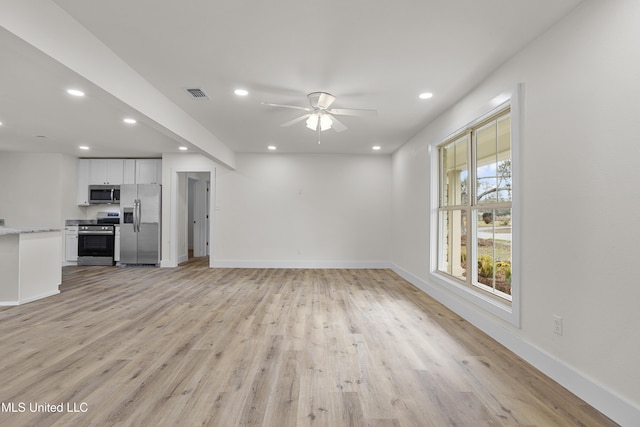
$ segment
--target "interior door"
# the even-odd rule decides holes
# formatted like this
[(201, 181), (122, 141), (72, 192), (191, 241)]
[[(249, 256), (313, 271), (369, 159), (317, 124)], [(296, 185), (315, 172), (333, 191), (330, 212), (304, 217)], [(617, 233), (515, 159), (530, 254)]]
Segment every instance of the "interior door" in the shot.
[(207, 207), (208, 201), (207, 183), (203, 180), (199, 180), (195, 182), (194, 191), (194, 225), (193, 230), (194, 236), (193, 243), (194, 257), (201, 257), (207, 255)]

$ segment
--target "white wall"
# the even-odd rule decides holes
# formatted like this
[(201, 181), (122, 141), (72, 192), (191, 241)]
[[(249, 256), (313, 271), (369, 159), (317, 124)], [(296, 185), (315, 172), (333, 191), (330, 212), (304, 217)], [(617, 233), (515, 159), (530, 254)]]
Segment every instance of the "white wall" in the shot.
[(362, 156), (270, 154), (236, 154), (237, 170), (219, 170), (217, 175), (214, 250), (217, 265), (234, 266), (325, 266), (329, 267), (348, 266), (377, 266), (389, 260), (391, 156), (366, 155)]
[(178, 263), (188, 260), (188, 181), (186, 173), (178, 173), (177, 204), (176, 210), (177, 218), (177, 222), (179, 229), (177, 246), (178, 248)]
[[(393, 261), (397, 269), (420, 284), (431, 288), (449, 305), (623, 425), (630, 425), (640, 417), (640, 336), (636, 328), (640, 321), (640, 290), (635, 269), (640, 233), (635, 221), (640, 208), (637, 163), (640, 153), (637, 126), (640, 110), (637, 97), (640, 92), (640, 4), (637, 0), (595, 1), (585, 1), (573, 13), (501, 67), (483, 83), (404, 146), (393, 156)], [(430, 281), (429, 268), (429, 232), (430, 148), (471, 119), (489, 100), (520, 81), (524, 84), (524, 129), (521, 156), (521, 329), (515, 328), (493, 316), (483, 314)], [(553, 335), (552, 315), (563, 316), (564, 336)]]
[(60, 192), (61, 210), (60, 227), (64, 226), (64, 221), (68, 219), (78, 219), (87, 218), (87, 208), (78, 206), (77, 201), (77, 157), (66, 155), (61, 155), (61, 179)]
[(59, 228), (63, 228), (65, 219), (70, 218), (84, 218), (84, 213), (76, 204), (76, 167), (75, 158), (61, 154), (0, 152), (0, 218), (5, 218), (7, 226), (21, 227), (40, 226)]

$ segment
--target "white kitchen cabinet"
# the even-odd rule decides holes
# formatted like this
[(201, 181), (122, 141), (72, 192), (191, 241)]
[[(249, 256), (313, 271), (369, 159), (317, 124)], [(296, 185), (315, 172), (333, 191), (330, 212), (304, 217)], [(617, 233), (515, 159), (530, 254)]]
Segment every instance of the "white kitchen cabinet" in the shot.
[(123, 183), (124, 167), (124, 163), (123, 159), (90, 159), (90, 185), (119, 185)]
[(135, 167), (136, 175), (135, 184), (162, 184), (161, 173), (161, 159), (136, 159), (136, 163)]
[(77, 187), (76, 192), (77, 200), (77, 204), (81, 206), (89, 206), (89, 193), (88, 189), (90, 180), (90, 159), (79, 159), (77, 163)]
[(66, 261), (71, 262), (77, 262), (78, 258), (78, 226), (65, 226), (65, 257)]
[(89, 206), (89, 185), (95, 185), (149, 184), (161, 184), (162, 180), (162, 159), (78, 159), (77, 168), (77, 204), (80, 206)]
[(0, 306), (14, 306), (33, 301), (60, 293), (59, 287), (62, 281), (62, 270), (60, 264), (62, 256), (62, 234), (60, 230), (44, 228), (27, 228), (15, 229), (5, 228), (0, 236), (0, 293)]
[(122, 184), (135, 184), (136, 174), (136, 164), (137, 160), (133, 159), (124, 159), (124, 167), (123, 180)]

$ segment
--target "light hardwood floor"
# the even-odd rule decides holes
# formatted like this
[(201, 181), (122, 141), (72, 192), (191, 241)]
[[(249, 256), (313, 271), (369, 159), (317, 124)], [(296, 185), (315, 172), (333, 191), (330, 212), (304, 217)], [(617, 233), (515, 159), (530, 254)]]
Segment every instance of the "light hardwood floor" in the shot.
[[(609, 426), (615, 424), (447, 309), (388, 270), (206, 269), (206, 259), (195, 259), (175, 269), (88, 267), (64, 267), (62, 294), (21, 306), (0, 309), (0, 398), (4, 404), (0, 419), (1, 426), (277, 426)], [(31, 411), (30, 405), (64, 405), (64, 413)], [(25, 412), (8, 412), (10, 403), (19, 411), (22, 402)]]

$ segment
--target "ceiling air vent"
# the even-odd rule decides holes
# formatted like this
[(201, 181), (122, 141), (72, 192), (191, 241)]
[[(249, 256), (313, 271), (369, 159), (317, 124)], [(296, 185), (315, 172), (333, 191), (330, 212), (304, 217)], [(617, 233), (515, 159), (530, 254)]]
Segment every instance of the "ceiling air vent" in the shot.
[(199, 88), (189, 88), (185, 89), (194, 99), (203, 100), (208, 100), (209, 98), (203, 90)]

